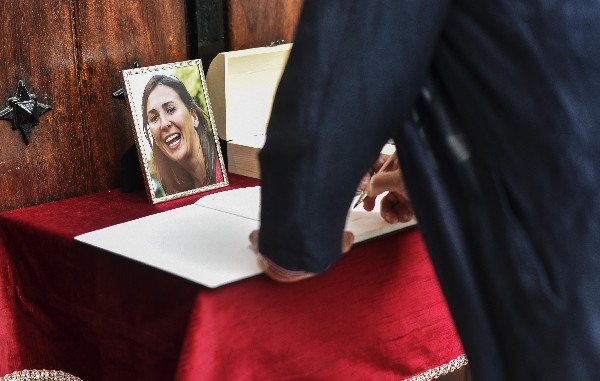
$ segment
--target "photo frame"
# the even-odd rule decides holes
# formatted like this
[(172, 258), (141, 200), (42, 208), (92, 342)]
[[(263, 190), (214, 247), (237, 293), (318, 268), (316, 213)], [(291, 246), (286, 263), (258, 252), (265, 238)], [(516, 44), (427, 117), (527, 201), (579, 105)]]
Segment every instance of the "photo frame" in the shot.
[(170, 200), (223, 187), (229, 184), (207, 89), (201, 60), (186, 61), (124, 70), (122, 72), (134, 126), (134, 136), (146, 189), (149, 199), (153, 204)]

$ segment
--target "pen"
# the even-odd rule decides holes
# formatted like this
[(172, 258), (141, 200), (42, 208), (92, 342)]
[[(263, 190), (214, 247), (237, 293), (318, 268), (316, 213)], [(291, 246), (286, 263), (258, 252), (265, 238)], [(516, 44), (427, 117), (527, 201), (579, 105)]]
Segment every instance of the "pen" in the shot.
[[(373, 174), (373, 176), (387, 169), (387, 168), (393, 161), (397, 159), (397, 152), (395, 152), (391, 155), (390, 155), (381, 167), (377, 172)], [(367, 194), (366, 190), (363, 190), (360, 195), (353, 207), (353, 209), (357, 207), (360, 203), (362, 203), (367, 196)]]

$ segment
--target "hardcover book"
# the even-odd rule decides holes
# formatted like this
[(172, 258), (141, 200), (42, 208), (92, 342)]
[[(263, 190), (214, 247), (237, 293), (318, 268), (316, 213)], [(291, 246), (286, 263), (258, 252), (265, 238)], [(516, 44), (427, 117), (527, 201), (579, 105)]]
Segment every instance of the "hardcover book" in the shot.
[[(252, 231), (259, 228), (260, 198), (260, 186), (225, 191), (206, 195), (200, 198), (193, 204), (94, 231), (77, 236), (76, 240), (146, 264), (209, 287), (217, 287), (262, 273), (255, 255), (250, 246), (249, 235)], [(374, 211), (368, 212), (360, 206), (355, 209), (349, 209), (346, 228), (355, 234), (355, 244), (413, 227), (417, 221), (405, 223), (389, 224), (380, 217), (377, 205)]]

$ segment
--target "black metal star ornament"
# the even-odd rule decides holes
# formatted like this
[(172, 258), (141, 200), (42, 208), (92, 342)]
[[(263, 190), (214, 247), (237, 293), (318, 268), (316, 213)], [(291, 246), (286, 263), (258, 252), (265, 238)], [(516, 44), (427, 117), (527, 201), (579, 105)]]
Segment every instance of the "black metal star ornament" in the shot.
[(9, 120), (12, 124), (12, 129), (20, 131), (25, 144), (29, 144), (31, 132), (34, 127), (38, 125), (41, 115), (52, 109), (49, 105), (39, 102), (35, 94), (30, 94), (27, 89), (23, 80), (19, 80), (14, 96), (8, 98), (8, 106), (0, 111), (0, 119)]

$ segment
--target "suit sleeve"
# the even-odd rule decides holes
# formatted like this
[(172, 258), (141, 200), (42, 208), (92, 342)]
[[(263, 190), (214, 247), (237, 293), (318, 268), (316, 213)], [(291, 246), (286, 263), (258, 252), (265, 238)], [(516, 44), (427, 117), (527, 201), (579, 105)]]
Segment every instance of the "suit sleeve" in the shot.
[(278, 265), (286, 269), (322, 272), (340, 257), (342, 234), (348, 209), (360, 179), (377, 158), (381, 148), (406, 119), (423, 82), (449, 6), (449, 1), (442, 0), (338, 1), (306, 0), (290, 56), (276, 95), (264, 147), (260, 154), (262, 199), (259, 251)]

